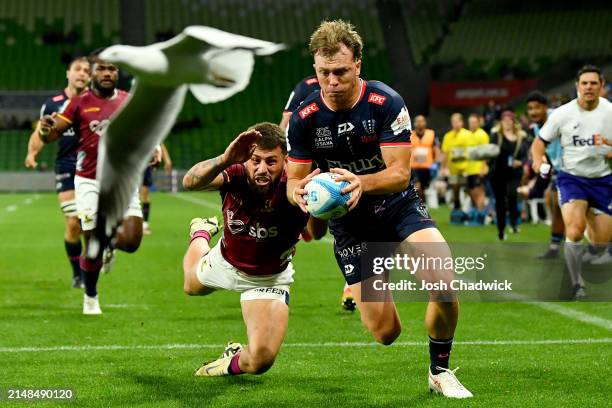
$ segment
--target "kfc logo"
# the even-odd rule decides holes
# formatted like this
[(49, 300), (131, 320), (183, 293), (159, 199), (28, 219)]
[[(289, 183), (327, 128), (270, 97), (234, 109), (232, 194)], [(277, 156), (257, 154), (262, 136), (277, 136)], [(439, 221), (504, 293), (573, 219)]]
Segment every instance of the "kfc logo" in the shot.
[(318, 106), (317, 104), (313, 102), (307, 106), (303, 109), (299, 111), (299, 115), (303, 120), (311, 114), (319, 110)]
[(382, 95), (374, 93), (370, 93), (369, 97), (368, 98), (368, 102), (371, 103), (379, 105), (383, 105), (385, 103), (386, 99), (386, 97)]

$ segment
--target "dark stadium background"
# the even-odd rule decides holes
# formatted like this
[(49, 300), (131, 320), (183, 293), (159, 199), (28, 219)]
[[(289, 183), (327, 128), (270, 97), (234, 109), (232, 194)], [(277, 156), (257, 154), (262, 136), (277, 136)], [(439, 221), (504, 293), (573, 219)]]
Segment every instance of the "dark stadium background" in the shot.
[[(223, 103), (203, 107), (190, 95), (167, 143), (176, 169), (186, 169), (201, 158), (220, 153), (230, 139), (240, 130), (257, 121), (279, 121), (288, 95), (298, 81), (312, 72), (312, 62), (307, 50), (308, 36), (322, 19), (342, 18), (353, 22), (364, 39), (363, 78), (386, 81), (402, 94), (412, 116), (424, 112), (440, 136), (448, 127), (448, 114), (456, 110), (481, 113), (487, 100), (521, 109), (522, 99), (528, 91), (537, 88), (558, 99), (571, 96), (574, 72), (585, 62), (601, 65), (609, 74), (612, 51), (612, 8), (607, 1), (583, 1), (391, 0), (138, 0), (1, 0), (0, 5), (0, 53), (2, 64), (0, 79), (0, 171), (22, 172), (28, 137), (43, 100), (64, 86), (66, 63), (73, 55), (86, 54), (96, 48), (118, 43), (141, 45), (170, 38), (188, 25), (201, 24), (262, 39), (286, 43), (289, 47), (286, 51), (258, 60), (250, 86), (243, 92)], [(39, 171), (51, 171), (56, 147), (53, 143), (42, 151)], [(23, 189), (27, 183), (5, 183), (0, 184), (0, 190)], [(53, 189), (49, 178), (42, 185), (30, 177), (34, 189)]]

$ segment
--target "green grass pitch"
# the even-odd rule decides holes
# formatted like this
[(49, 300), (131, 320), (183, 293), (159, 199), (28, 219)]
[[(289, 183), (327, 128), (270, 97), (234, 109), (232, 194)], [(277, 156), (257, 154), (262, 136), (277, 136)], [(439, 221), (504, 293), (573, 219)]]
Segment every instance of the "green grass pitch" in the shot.
[[(193, 377), (192, 372), (202, 361), (218, 356), (227, 340), (246, 342), (237, 293), (216, 293), (208, 297), (188, 297), (182, 293), (181, 259), (187, 243), (186, 228), (191, 217), (220, 214), (218, 195), (210, 193), (174, 195), (157, 193), (152, 195), (151, 236), (144, 237), (140, 250), (132, 255), (119, 253), (111, 275), (101, 276), (99, 287), (103, 316), (81, 316), (82, 292), (69, 288), (70, 274), (62, 243), (63, 226), (55, 194), (0, 195), (0, 390), (4, 399), (8, 388), (73, 388), (77, 398), (63, 405), (78, 407), (151, 406), (176, 407), (217, 406), (240, 407), (360, 407), (481, 406), (486, 407), (533, 406), (584, 407), (609, 406), (612, 345), (612, 305), (608, 303), (559, 303), (545, 309), (537, 305), (512, 303), (464, 303), (450, 365), (461, 367), (457, 376), (476, 395), (472, 400), (454, 401), (431, 395), (427, 388), (428, 351), (423, 323), (424, 303), (404, 303), (398, 305), (404, 329), (396, 344), (388, 347), (373, 344), (370, 335), (362, 328), (358, 315), (341, 311), (338, 300), (344, 280), (336, 267), (329, 241), (299, 245), (295, 263), (297, 273), (292, 292), (289, 328), (285, 343), (273, 368), (266, 375), (210, 379)], [(442, 210), (432, 212), (447, 240), (459, 242), (491, 242), (496, 239), (493, 227), (452, 227), (447, 224), (448, 213)], [(518, 236), (511, 236), (510, 241), (547, 242), (548, 227), (525, 225)], [(62, 405), (57, 402), (36, 403), (48, 406)], [(19, 405), (1, 399), (0, 405)]]

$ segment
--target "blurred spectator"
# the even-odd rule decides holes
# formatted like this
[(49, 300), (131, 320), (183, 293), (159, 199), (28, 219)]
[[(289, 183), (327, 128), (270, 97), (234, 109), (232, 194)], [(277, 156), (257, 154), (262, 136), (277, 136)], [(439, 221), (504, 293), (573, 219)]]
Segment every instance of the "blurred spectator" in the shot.
[(463, 158), (466, 148), (470, 146), (471, 132), (464, 128), (464, 121), (461, 113), (455, 113), (451, 115), (451, 125), (452, 129), (445, 134), (442, 143), (441, 149), (444, 154), (443, 164), (444, 168), (443, 174), (448, 174), (448, 181), (452, 188), (453, 196), (453, 210), (451, 213), (451, 223), (458, 224), (462, 224), (467, 218), (467, 214), (461, 211), (460, 194), (460, 186), (465, 183), (465, 173), (468, 163), (466, 160), (456, 160)]
[(498, 233), (498, 239), (505, 240), (506, 214), (509, 213), (512, 232), (517, 234), (519, 214), (518, 209), (517, 190), (521, 181), (523, 170), (523, 164), (527, 159), (529, 145), (526, 140), (526, 134), (512, 111), (503, 111), (500, 123), (492, 129), (491, 143), (500, 145), (500, 154), (491, 161), (491, 180), (496, 202), (496, 214)]
[[(467, 181), (468, 192), (472, 201), (474, 208), (469, 216), (470, 220), (470, 224), (476, 225), (480, 225), (484, 224), (485, 214), (485, 196), (484, 181), (488, 170), (487, 165), (485, 160), (468, 160), (465, 172)], [(479, 116), (473, 112), (468, 118), (468, 125), (470, 133), (469, 146), (472, 147), (489, 144), (489, 136), (480, 126)]]
[(483, 113), (484, 123), (483, 127), (486, 132), (489, 133), (496, 122), (499, 120), (501, 111), (501, 105), (496, 104), (494, 100), (490, 100)]
[(432, 173), (434, 169), (434, 164), (439, 156), (438, 148), (436, 144), (435, 134), (433, 130), (427, 128), (427, 122), (425, 116), (421, 115), (417, 115), (414, 119), (414, 123), (415, 127), (411, 135), (412, 152), (411, 157), (411, 177), (415, 180), (415, 184), (417, 191), (423, 202), (426, 202), (425, 192), (431, 183)]

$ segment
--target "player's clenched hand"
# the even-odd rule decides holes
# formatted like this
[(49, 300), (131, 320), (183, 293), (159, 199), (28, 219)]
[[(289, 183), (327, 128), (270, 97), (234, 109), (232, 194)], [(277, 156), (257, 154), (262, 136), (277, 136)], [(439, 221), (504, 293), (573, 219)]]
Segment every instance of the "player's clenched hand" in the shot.
[(45, 115), (41, 118), (39, 132), (41, 136), (47, 135), (50, 133), (55, 123), (55, 119), (56, 113), (54, 113), (50, 115)]
[(36, 155), (32, 154), (28, 154), (26, 157), (25, 162), (25, 167), (34, 169), (35, 168), (39, 165), (38, 164), (36, 160)]
[(234, 164), (243, 163), (250, 159), (256, 147), (256, 143), (262, 138), (261, 133), (253, 129), (238, 134), (238, 137), (231, 142), (226, 149), (223, 155), (223, 161), (228, 166)]
[(330, 172), (340, 175), (336, 180), (339, 181), (345, 181), (349, 183), (349, 185), (340, 191), (343, 194), (350, 193), (351, 197), (347, 202), (347, 206), (349, 211), (353, 210), (356, 207), (363, 192), (361, 180), (358, 176), (345, 169), (339, 168), (331, 168)]
[(306, 184), (307, 184), (311, 181), (313, 177), (320, 173), (320, 169), (317, 168), (301, 180), (297, 184), (293, 191), (293, 198), (296, 203), (304, 213), (308, 213), (307, 206), (307, 200), (303, 197), (307, 196), (308, 192), (305, 188)]

